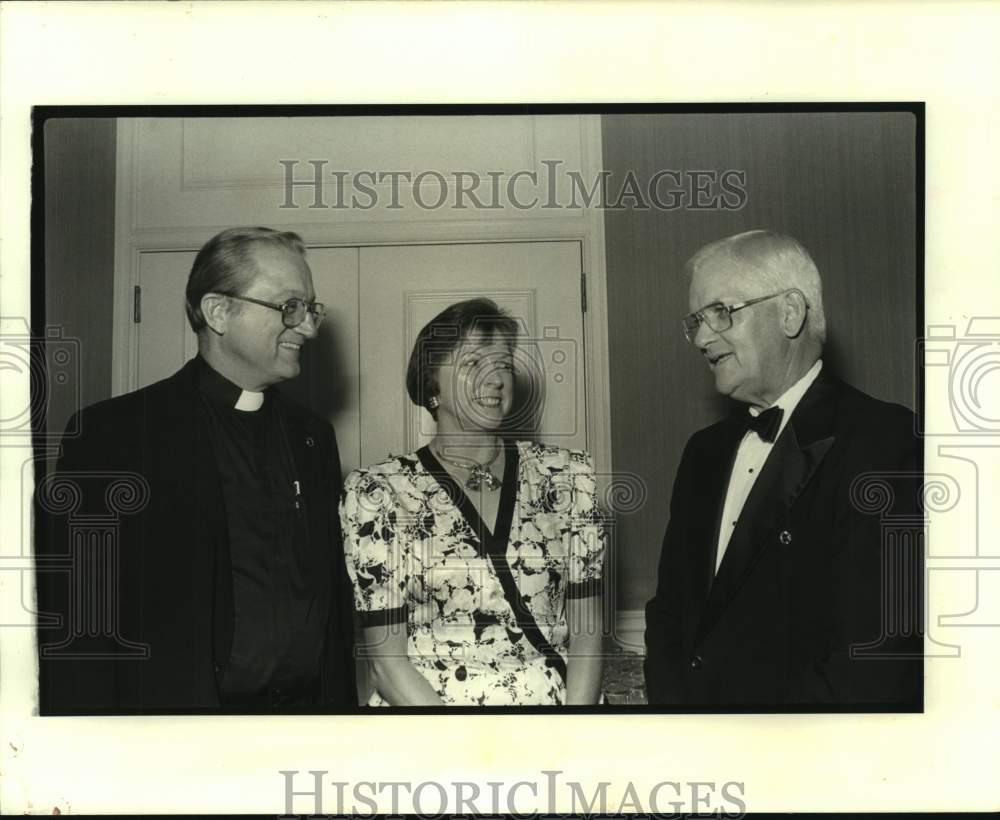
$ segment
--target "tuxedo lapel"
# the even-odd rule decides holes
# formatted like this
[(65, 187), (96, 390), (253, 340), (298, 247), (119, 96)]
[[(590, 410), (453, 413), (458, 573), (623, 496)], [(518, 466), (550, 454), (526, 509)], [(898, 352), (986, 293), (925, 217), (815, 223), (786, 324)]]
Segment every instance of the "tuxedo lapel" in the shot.
[[(698, 630), (698, 641), (709, 632), (742, 586), (767, 547), (777, 536), (777, 530), (835, 441), (833, 434), (835, 387), (829, 381), (817, 379), (813, 386), (808, 390), (775, 443), (744, 505), (711, 588)], [(722, 486), (720, 504), (724, 504), (728, 480), (727, 472), (727, 483)], [(714, 536), (717, 544), (718, 532), (716, 528)], [(705, 550), (714, 555), (714, 550)]]

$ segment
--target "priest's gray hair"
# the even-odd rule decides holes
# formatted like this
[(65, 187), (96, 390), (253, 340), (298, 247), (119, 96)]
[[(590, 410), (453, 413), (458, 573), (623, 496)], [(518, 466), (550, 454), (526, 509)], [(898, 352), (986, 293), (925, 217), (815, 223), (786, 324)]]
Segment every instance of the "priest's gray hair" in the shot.
[(196, 334), (207, 326), (201, 307), (202, 297), (209, 292), (229, 295), (242, 295), (250, 284), (257, 269), (252, 254), (254, 249), (262, 245), (286, 249), (304, 256), (306, 251), (301, 237), (293, 231), (279, 231), (264, 227), (237, 227), (222, 231), (206, 242), (197, 255), (188, 278), (185, 295), (185, 306), (188, 322)]

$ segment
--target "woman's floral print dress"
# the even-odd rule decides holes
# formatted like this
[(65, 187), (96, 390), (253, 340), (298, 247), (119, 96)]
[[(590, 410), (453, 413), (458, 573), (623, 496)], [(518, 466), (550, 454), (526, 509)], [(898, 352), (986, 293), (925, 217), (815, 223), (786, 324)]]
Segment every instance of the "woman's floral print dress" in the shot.
[[(354, 586), (355, 605), (363, 625), (406, 624), (409, 660), (426, 678), (446, 704), (494, 706), (513, 705), (559, 705), (564, 702), (567, 641), (566, 599), (600, 594), (604, 544), (602, 517), (596, 502), (594, 473), (588, 453), (527, 442), (506, 441), (504, 474), (494, 533), (486, 529), (471, 503), (427, 447), (348, 475), (340, 508), (348, 571)], [(376, 690), (368, 705), (387, 705)]]

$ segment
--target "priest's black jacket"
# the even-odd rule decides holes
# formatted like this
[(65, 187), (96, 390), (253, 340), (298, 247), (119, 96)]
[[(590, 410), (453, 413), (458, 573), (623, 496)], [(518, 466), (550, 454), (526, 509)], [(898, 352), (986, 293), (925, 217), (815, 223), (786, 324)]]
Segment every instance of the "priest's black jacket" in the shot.
[[(86, 408), (67, 427), (79, 434), (65, 437), (54, 472), (36, 477), (35, 532), (38, 601), (40, 714), (124, 714), (213, 713), (221, 710), (216, 674), (229, 656), (235, 630), (232, 573), (221, 488), (208, 427), (197, 390), (198, 363), (193, 359), (174, 375), (142, 389)], [(330, 603), (322, 665), (318, 712), (347, 711), (357, 706), (350, 585), (345, 568), (337, 506), (342, 481), (335, 435), (330, 424), (275, 392), (300, 480), (312, 546), (330, 582)]]

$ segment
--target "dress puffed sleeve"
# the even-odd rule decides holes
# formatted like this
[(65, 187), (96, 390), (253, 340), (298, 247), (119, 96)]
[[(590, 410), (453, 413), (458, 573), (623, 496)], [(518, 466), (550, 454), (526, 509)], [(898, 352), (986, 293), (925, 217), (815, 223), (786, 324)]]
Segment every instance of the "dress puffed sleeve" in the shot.
[(591, 456), (584, 451), (570, 451), (569, 470), (572, 499), (571, 506), (568, 598), (581, 598), (601, 594), (606, 538), (604, 527), (604, 516), (597, 503), (596, 477)]
[(407, 562), (397, 532), (394, 494), (385, 476), (366, 470), (355, 470), (346, 478), (339, 510), (343, 533), (346, 565), (353, 586), (355, 607), (359, 614), (362, 626), (368, 627), (404, 622), (408, 619), (405, 592), (407, 585)]

